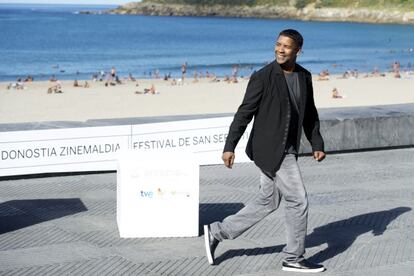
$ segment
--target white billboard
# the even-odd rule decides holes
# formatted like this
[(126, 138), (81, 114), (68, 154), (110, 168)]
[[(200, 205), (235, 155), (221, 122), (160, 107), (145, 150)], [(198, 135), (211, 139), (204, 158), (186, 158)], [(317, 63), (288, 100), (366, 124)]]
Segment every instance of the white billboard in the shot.
[[(117, 170), (117, 155), (123, 151), (146, 152), (165, 151), (177, 149), (182, 150), (188, 150), (195, 153), (200, 165), (213, 164), (222, 164), (221, 156), (229, 126), (233, 117), (220, 117), (222, 118), (200, 119), (146, 124), (76, 128), (4, 132), (0, 132), (0, 176), (20, 175), (41, 173), (94, 171)], [(244, 152), (250, 130), (249, 128), (240, 140), (236, 153), (236, 162), (245, 162), (249, 159)]]

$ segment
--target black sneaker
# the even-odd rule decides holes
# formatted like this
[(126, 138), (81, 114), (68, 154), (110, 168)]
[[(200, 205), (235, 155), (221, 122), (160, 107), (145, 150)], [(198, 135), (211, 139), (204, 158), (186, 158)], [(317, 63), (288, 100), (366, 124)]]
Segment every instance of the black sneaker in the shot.
[(299, 272), (315, 273), (320, 272), (324, 272), (325, 268), (323, 265), (317, 264), (312, 263), (305, 259), (301, 260), (303, 261), (295, 262), (282, 261), (282, 270), (286, 271)]
[(214, 253), (219, 243), (219, 240), (218, 240), (211, 234), (210, 227), (209, 225), (204, 225), (204, 237), (205, 241), (206, 255), (208, 259), (208, 261), (210, 265), (214, 265)]

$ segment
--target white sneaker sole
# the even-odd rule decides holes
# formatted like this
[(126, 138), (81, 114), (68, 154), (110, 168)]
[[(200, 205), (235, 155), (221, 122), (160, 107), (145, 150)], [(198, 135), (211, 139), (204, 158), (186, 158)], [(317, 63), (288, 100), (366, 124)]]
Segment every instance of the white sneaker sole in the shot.
[(209, 242), (209, 238), (208, 225), (204, 225), (204, 237), (206, 253), (207, 258), (210, 265), (213, 265), (214, 263), (213, 256), (211, 255)]
[(282, 267), (282, 270), (285, 271), (293, 272), (310, 273), (317, 273), (325, 271), (325, 269), (324, 267), (317, 269), (306, 269), (294, 268), (286, 267)]

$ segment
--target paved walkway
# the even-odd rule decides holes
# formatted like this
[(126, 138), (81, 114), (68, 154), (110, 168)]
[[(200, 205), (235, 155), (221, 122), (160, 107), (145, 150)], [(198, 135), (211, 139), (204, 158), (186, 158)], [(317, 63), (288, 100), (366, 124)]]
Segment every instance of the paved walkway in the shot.
[[(0, 181), (0, 275), (212, 275), (297, 275), (281, 271), (281, 250), (285, 242), (283, 216), (283, 207), (250, 229), (236, 240), (223, 242), (217, 249), (219, 266), (209, 266), (204, 255), (203, 236), (188, 238), (121, 239), (118, 235), (116, 221), (116, 173), (98, 174), (80, 175)], [(413, 275), (414, 267), (414, 154), (414, 148), (405, 149), (331, 155), (322, 163), (317, 163), (307, 156), (299, 159), (310, 200), (310, 213), (306, 256), (314, 261), (323, 263), (329, 270), (322, 275), (400, 275)], [(244, 203), (253, 198), (258, 186), (258, 170), (250, 163), (236, 164), (232, 171), (220, 166), (205, 166), (201, 168), (200, 193), (200, 225), (220, 219), (240, 209)]]

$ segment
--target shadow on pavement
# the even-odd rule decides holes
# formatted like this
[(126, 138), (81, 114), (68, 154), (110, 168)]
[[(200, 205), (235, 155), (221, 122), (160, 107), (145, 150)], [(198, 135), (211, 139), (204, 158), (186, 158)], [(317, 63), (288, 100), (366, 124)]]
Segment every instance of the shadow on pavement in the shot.
[(279, 253), (281, 252), (285, 245), (276, 245), (278, 246), (273, 246), (257, 248), (237, 249), (228, 250), (220, 256), (217, 256), (215, 260), (217, 265), (224, 261), (235, 257), (248, 256), (266, 255), (270, 254)]
[(47, 221), (82, 212), (87, 211), (87, 209), (79, 198), (66, 198), (64, 199), (43, 199), (21, 200), (15, 200), (4, 202), (0, 204), (0, 234), (6, 233)]
[[(370, 232), (375, 236), (378, 236), (383, 234), (391, 222), (404, 213), (413, 210), (408, 207), (398, 207), (393, 209), (359, 215), (351, 218), (333, 222), (320, 227), (315, 228), (311, 234), (307, 236), (307, 247), (312, 247), (327, 243), (328, 247), (308, 259), (314, 262), (322, 262), (332, 258), (340, 254), (348, 249), (360, 235)], [(337, 234), (341, 229), (344, 232)]]
[(244, 207), (244, 204), (240, 203), (204, 203), (199, 205), (199, 235), (203, 235), (203, 225), (209, 224), (216, 221), (221, 221), (228, 216), (236, 213)]
[[(310, 261), (318, 263), (325, 261), (347, 250), (360, 235), (371, 231), (375, 236), (382, 235), (386, 230), (388, 225), (399, 216), (413, 209), (407, 207), (398, 207), (393, 209), (359, 215), (346, 219), (334, 222), (315, 228), (313, 232), (307, 236), (306, 243), (306, 247), (312, 247), (321, 245), (327, 243), (328, 247), (322, 251), (310, 257)], [(219, 264), (224, 261), (235, 257), (263, 255), (282, 252), (284, 245), (277, 245), (275, 246), (256, 248), (229, 250), (216, 258), (216, 263)], [(342, 231), (339, 236), (338, 231)]]

